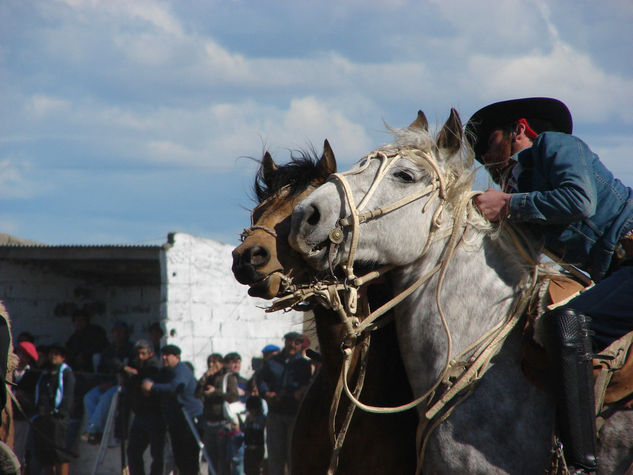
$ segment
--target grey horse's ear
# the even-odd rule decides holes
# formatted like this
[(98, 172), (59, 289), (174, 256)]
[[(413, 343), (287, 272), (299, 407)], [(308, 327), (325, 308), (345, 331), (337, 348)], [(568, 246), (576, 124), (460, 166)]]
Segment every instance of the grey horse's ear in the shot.
[(331, 147), (327, 139), (324, 142), (323, 153), (317, 164), (320, 176), (325, 180), (329, 175), (337, 172), (337, 166), (335, 157)]
[(462, 143), (462, 124), (458, 112), (453, 108), (451, 108), (450, 116), (443, 126), (441, 131), (437, 140), (437, 147), (440, 149), (444, 149), (453, 154), (460, 150)]
[(267, 185), (271, 185), (274, 175), (278, 171), (278, 167), (275, 163), (272, 157), (268, 151), (266, 151), (262, 160), (261, 164), (262, 172), (262, 176), (264, 181)]
[(415, 120), (409, 125), (409, 129), (419, 129), (424, 131), (428, 131), (428, 122), (426, 117), (422, 110), (418, 110), (417, 116)]

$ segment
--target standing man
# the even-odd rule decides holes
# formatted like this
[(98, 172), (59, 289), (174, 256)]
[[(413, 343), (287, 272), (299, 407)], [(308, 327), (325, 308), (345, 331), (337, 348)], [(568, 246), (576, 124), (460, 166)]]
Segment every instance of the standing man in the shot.
[(175, 463), (181, 474), (197, 474), (199, 470), (199, 448), (196, 440), (183, 414), (183, 409), (195, 424), (202, 413), (202, 403), (195, 395), (197, 382), (190, 368), (180, 361), (181, 349), (174, 345), (165, 345), (161, 351), (163, 367), (157, 383), (149, 379), (142, 383), (143, 390), (150, 395), (158, 394), (160, 401), (161, 410), (169, 432)]
[(248, 380), (241, 376), (240, 372), (242, 364), (242, 359), (240, 354), (236, 352), (232, 352), (227, 354), (224, 358), (224, 364), (227, 369), (227, 372), (232, 373), (236, 376), (237, 380), (239, 400), (244, 403), (248, 396), (247, 392), (247, 388)]
[(98, 368), (99, 373), (97, 385), (84, 394), (83, 401), (87, 422), (82, 439), (92, 444), (98, 444), (101, 439), (106, 423), (111, 403), (117, 391), (118, 382), (118, 376), (125, 366), (134, 359), (134, 345), (129, 340), (130, 328), (124, 321), (116, 321), (112, 327), (113, 343), (102, 351)]
[(230, 435), (234, 433), (232, 422), (228, 420), (226, 408), (228, 404), (233, 403), (239, 399), (237, 376), (228, 370), (224, 363), (224, 359), (221, 354), (214, 353), (207, 357), (208, 369), (198, 383), (197, 394), (203, 402), (204, 424), (204, 442), (207, 452), (213, 463), (217, 475), (227, 475), (231, 473), (230, 467), (231, 461), (229, 456), (228, 445)]
[(72, 320), (75, 330), (66, 343), (69, 354), (69, 364), (72, 364), (75, 371), (82, 372), (93, 372), (97, 369), (93, 366), (93, 356), (102, 352), (109, 344), (105, 330), (100, 326), (90, 322), (90, 315), (88, 311), (83, 309), (77, 309), (72, 316)]
[(36, 457), (43, 467), (46, 474), (63, 475), (68, 475), (70, 458), (67, 451), (63, 450), (66, 445), (67, 433), (70, 418), (70, 414), (74, 401), (74, 395), (75, 377), (70, 367), (65, 363), (67, 353), (64, 347), (57, 345), (52, 345), (49, 349), (49, 368), (42, 373), (36, 385), (35, 396), (36, 415), (33, 420), (34, 434), (34, 449)]
[(134, 415), (130, 430), (127, 448), (128, 452), (130, 475), (145, 475), (143, 455), (149, 444), (152, 458), (150, 475), (163, 475), (163, 450), (165, 442), (166, 427), (161, 412), (158, 394), (144, 394), (141, 389), (142, 382), (147, 379), (157, 380), (160, 370), (160, 364), (154, 353), (152, 343), (145, 340), (140, 340), (135, 343), (136, 359), (132, 364), (123, 367), (128, 380), (127, 385), (130, 405)]
[(236, 352), (231, 352), (224, 356), (224, 363), (228, 373), (234, 375), (237, 381), (238, 397), (238, 403), (232, 405), (232, 411), (238, 422), (232, 429), (229, 437), (227, 437), (228, 455), (230, 462), (231, 474), (244, 474), (244, 435), (240, 427), (246, 415), (246, 408), (245, 403), (248, 396), (247, 389), (248, 381), (240, 375), (242, 360), (241, 355)]
[(546, 248), (558, 257), (590, 274), (596, 285), (562, 307), (543, 315), (548, 334), (547, 350), (555, 370), (554, 381), (565, 381), (558, 390), (559, 426), (567, 460), (576, 470), (597, 471), (593, 384), (591, 356), (591, 331), (595, 332), (592, 348), (600, 350), (633, 329), (633, 190), (616, 179), (584, 142), (572, 135), (572, 118), (566, 106), (558, 100), (547, 98), (527, 98), (494, 103), (473, 114), (466, 127), (466, 134), (474, 148), (476, 159), (485, 165), (502, 190), (490, 189), (475, 198), (475, 203), (485, 217), (494, 222), (505, 220), (514, 223), (527, 225), (543, 239)]
[(303, 334), (291, 332), (284, 336), (285, 345), (283, 351), (267, 359), (258, 378), (259, 393), (265, 398), (269, 410), (266, 422), (266, 427), (269, 475), (283, 475), (288, 458), (292, 429), (304, 388), (310, 383), (311, 373), (310, 363), (302, 357), (301, 352), (303, 341)]

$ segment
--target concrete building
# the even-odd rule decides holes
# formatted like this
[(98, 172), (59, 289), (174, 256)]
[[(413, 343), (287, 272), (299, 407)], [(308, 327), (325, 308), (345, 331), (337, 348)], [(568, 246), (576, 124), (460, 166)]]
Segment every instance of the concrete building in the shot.
[(231, 254), (232, 246), (182, 233), (171, 233), (164, 245), (130, 246), (99, 246), (47, 245), (8, 237), (0, 238), (0, 298), (5, 304), (11, 317), (14, 337), (24, 330), (36, 335), (36, 343), (64, 343), (73, 331), (71, 316), (74, 309), (85, 306), (93, 312), (92, 321), (105, 329), (109, 334), (115, 321), (124, 320), (132, 329), (132, 340), (147, 338), (146, 328), (158, 320), (165, 332), (165, 342), (181, 346), (183, 360), (193, 362), (198, 378), (206, 368), (206, 357), (214, 351), (223, 354), (237, 350), (243, 357), (243, 374), (250, 375), (250, 358), (260, 356), (260, 349), (270, 342), (282, 346), (283, 335), (289, 331), (303, 331), (303, 314), (297, 312), (279, 313), (266, 313), (264, 309), (270, 302), (248, 296), (246, 287), (236, 282), (231, 271)]

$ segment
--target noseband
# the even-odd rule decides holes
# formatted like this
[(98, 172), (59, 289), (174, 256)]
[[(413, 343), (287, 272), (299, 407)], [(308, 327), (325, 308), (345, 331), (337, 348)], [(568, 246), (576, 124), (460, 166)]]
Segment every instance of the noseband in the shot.
[[(290, 185), (285, 185), (278, 190), (255, 207), (251, 212), (250, 216), (251, 226), (243, 229), (242, 233), (240, 233), (240, 241), (243, 242), (251, 235), (258, 231), (262, 231), (277, 239), (277, 234), (275, 230), (266, 226), (256, 224), (258, 218), (258, 214), (262, 212), (272, 201), (281, 199), (290, 192)], [(262, 281), (276, 275), (280, 278), (283, 286), (283, 292), (287, 292), (294, 289), (294, 285), (291, 277), (283, 272), (283, 268), (279, 268), (274, 270), (265, 275)]]

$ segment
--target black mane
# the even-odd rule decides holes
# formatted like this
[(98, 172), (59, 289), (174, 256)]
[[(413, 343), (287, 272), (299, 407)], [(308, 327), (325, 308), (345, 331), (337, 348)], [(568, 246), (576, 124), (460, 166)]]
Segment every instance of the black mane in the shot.
[(271, 183), (266, 183), (263, 174), (263, 168), (261, 164), (256, 175), (253, 189), (258, 202), (261, 203), (268, 198), (273, 195), (283, 187), (289, 184), (290, 190), (290, 197), (303, 191), (311, 183), (321, 177), (318, 165), (319, 158), (315, 150), (301, 151), (291, 152), (291, 161), (283, 165), (278, 165), (278, 168), (271, 180)]

